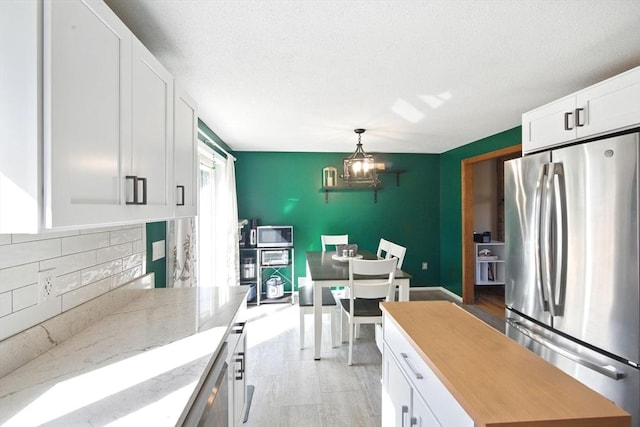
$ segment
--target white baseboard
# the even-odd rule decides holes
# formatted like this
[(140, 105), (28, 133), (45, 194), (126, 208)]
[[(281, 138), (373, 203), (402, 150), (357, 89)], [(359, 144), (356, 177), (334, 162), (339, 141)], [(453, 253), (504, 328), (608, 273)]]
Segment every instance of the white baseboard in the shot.
[(462, 301), (462, 297), (454, 293), (446, 288), (439, 286), (431, 286), (427, 287), (410, 287), (409, 290), (410, 292), (415, 291), (439, 291), (443, 292), (452, 298), (461, 303)]

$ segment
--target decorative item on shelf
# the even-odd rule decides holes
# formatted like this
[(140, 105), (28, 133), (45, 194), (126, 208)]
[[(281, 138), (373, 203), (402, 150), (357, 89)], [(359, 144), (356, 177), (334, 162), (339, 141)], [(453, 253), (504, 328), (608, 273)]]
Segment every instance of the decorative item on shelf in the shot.
[(474, 242), (479, 243), (487, 243), (491, 242), (491, 233), (490, 231), (486, 231), (482, 233), (480, 233), (474, 232), (473, 234)]
[(483, 249), (478, 252), (478, 258), (477, 256), (478, 261), (486, 261), (497, 260), (499, 256), (493, 254), (489, 249)]
[(342, 177), (345, 182), (350, 183), (361, 183), (370, 184), (370, 186), (374, 187), (378, 184), (377, 173), (377, 167), (373, 156), (365, 153), (362, 147), (361, 136), (365, 131), (365, 129), (355, 129), (354, 131), (358, 136), (358, 142), (355, 152), (349, 157), (343, 159), (343, 173)]
[(323, 187), (327, 188), (328, 187), (333, 187), (337, 186), (337, 170), (335, 167), (329, 166), (324, 168), (323, 169)]

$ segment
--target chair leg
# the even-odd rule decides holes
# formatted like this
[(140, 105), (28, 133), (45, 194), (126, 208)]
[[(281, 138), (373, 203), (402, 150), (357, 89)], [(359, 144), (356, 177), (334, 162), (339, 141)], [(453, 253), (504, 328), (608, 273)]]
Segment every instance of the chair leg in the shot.
[(355, 336), (357, 340), (358, 339), (360, 338), (360, 324), (355, 324), (356, 330)]
[(330, 315), (331, 333), (331, 337), (332, 347), (334, 348), (338, 346), (337, 343), (337, 332), (338, 322), (337, 315), (337, 311), (334, 307), (334, 309), (332, 309)]
[(305, 327), (304, 318), (305, 314), (303, 309), (301, 308), (303, 307), (299, 307), (299, 313), (300, 319), (299, 323), (300, 335), (300, 349), (303, 349), (305, 344), (304, 337)]
[(341, 335), (340, 337), (341, 343), (347, 342), (345, 336), (343, 332), (346, 328), (350, 327), (350, 324), (348, 323), (348, 319), (343, 310), (341, 310), (342, 315), (341, 316), (341, 326), (340, 324), (341, 330)]
[(348, 361), (348, 365), (351, 366), (352, 364), (352, 360), (353, 344), (355, 324), (350, 323), (349, 326), (349, 340)]

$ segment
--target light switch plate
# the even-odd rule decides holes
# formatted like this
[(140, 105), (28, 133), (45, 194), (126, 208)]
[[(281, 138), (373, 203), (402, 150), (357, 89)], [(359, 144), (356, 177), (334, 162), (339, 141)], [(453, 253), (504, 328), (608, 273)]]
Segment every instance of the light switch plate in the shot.
[(165, 257), (165, 240), (159, 240), (161, 241), (156, 241), (152, 243), (152, 261), (156, 261), (157, 260)]

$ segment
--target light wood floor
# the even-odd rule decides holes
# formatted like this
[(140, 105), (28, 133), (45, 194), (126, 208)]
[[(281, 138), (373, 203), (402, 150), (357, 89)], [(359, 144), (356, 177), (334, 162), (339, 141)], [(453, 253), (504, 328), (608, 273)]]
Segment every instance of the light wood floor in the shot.
[(479, 308), (503, 320), (505, 319), (505, 304), (504, 285), (500, 286), (476, 286), (476, 298), (475, 305)]
[[(361, 325), (361, 337), (354, 344), (353, 366), (349, 367), (346, 363), (348, 344), (344, 343), (336, 348), (331, 348), (329, 330), (329, 315), (323, 315), (322, 359), (318, 362), (313, 359), (312, 341), (313, 337), (312, 316), (306, 316), (306, 345), (304, 349), (299, 349), (298, 306), (287, 304), (266, 304), (258, 307), (249, 307), (247, 366), (248, 383), (255, 386), (254, 396), (246, 426), (302, 426), (319, 427), (350, 426), (381, 426), (381, 355), (375, 344), (373, 325)], [(411, 300), (451, 299), (444, 293), (437, 291), (411, 293)], [(468, 310), (496, 328), (504, 330), (503, 322), (467, 306)]]
[(249, 315), (256, 316), (247, 324), (248, 353), (247, 375), (248, 383), (255, 386), (254, 396), (246, 426), (380, 426), (381, 386), (381, 355), (375, 345), (373, 325), (361, 325), (361, 337), (354, 346), (353, 366), (347, 366), (346, 361), (348, 344), (336, 348), (331, 348), (329, 332), (329, 315), (324, 315), (322, 354), (320, 362), (313, 359), (312, 341), (313, 337), (312, 316), (306, 316), (306, 345), (304, 349), (299, 348), (299, 324), (298, 307), (287, 304), (278, 305), (270, 304), (249, 308)]

